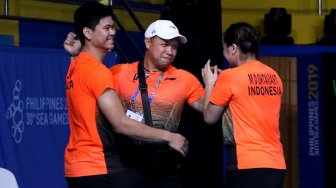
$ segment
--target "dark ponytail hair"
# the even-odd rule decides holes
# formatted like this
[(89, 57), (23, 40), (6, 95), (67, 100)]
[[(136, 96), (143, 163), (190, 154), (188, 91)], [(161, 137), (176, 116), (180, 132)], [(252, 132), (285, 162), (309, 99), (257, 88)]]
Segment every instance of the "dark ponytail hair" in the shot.
[(247, 54), (248, 53), (257, 54), (258, 50), (259, 38), (259, 34), (250, 24), (241, 22), (242, 23), (239, 23), (231, 24), (229, 28), (225, 31), (224, 36), (224, 43), (228, 46), (235, 44), (239, 47), (242, 52), (243, 53)]

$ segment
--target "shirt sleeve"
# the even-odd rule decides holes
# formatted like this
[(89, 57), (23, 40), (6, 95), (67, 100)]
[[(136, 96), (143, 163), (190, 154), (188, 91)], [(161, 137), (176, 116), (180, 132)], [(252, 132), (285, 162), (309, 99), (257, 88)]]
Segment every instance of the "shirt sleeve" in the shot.
[(232, 80), (229, 75), (229, 71), (225, 71), (227, 70), (223, 71), (222, 71), (219, 76), (209, 97), (209, 101), (214, 104), (218, 106), (222, 106), (223, 107), (227, 105), (231, 98), (233, 94), (231, 85), (230, 80)]
[(183, 70), (181, 70), (181, 74), (183, 75), (183, 78), (182, 78), (185, 83), (186, 91), (186, 99), (189, 105), (196, 101), (205, 95), (204, 89), (202, 84), (200, 82), (195, 76), (188, 72)]
[(90, 89), (93, 93), (93, 95), (97, 98), (102, 95), (103, 92), (108, 89), (112, 89), (115, 90), (115, 83), (111, 73), (108, 68), (104, 67), (106, 66), (102, 64), (93, 68), (93, 69), (91, 72), (90, 76), (87, 77), (87, 84)]

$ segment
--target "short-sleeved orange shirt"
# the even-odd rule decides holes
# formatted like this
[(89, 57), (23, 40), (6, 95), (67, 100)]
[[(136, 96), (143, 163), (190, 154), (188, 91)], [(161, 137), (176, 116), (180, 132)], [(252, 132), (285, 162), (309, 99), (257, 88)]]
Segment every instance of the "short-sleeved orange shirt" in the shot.
[(65, 177), (71, 177), (86, 176), (91, 175), (106, 174), (109, 168), (118, 164), (118, 159), (112, 166), (108, 164), (105, 154), (104, 145), (98, 130), (97, 115), (97, 100), (102, 93), (107, 89), (114, 89), (115, 87), (112, 75), (108, 68), (88, 53), (81, 52), (71, 63), (66, 76), (66, 95), (70, 125), (70, 135), (68, 143), (65, 150)]
[(225, 70), (221, 72), (216, 82), (213, 90), (209, 98), (210, 102), (216, 105), (224, 107), (228, 105), (231, 112), (232, 118), (234, 140), (236, 148), (236, 153), (238, 169), (259, 168), (267, 168), (286, 169), (284, 157), (283, 148), (280, 140), (279, 121), (281, 102), (281, 98), (283, 91), (282, 81), (276, 72), (269, 67), (258, 61), (249, 61), (237, 67)]
[[(177, 69), (171, 65), (169, 65), (163, 75), (163, 77), (156, 90), (154, 86), (158, 83), (158, 79), (161, 73), (160, 71), (156, 72), (150, 72), (146, 80), (148, 87), (148, 94), (149, 96), (153, 95), (152, 99), (151, 108), (153, 123), (155, 127), (171, 131), (172, 132), (176, 132), (180, 121), (182, 111), (185, 103), (191, 104), (197, 100), (204, 96), (204, 90), (202, 85), (195, 76), (188, 72), (181, 69)], [(141, 93), (135, 94), (139, 84), (137, 73), (138, 62), (128, 64), (119, 64), (111, 67), (110, 69), (114, 78), (116, 86), (116, 90), (126, 110), (131, 108), (130, 102), (134, 96), (136, 97), (135, 104), (131, 107), (136, 111), (142, 113)]]

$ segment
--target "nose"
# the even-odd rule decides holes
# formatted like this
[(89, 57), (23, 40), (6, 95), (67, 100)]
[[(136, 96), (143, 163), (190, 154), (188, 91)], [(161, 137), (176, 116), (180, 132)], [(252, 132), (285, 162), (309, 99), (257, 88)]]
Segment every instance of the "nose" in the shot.
[(167, 46), (166, 51), (167, 54), (172, 55), (173, 55), (174, 48), (171, 46)]
[(110, 32), (111, 35), (115, 35), (116, 33), (116, 29), (114, 28), (110, 28), (109, 32)]

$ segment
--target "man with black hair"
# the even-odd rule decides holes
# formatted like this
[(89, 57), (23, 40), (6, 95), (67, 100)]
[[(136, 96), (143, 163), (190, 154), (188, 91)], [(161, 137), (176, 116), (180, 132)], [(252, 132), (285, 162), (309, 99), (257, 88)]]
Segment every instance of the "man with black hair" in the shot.
[[(164, 143), (185, 156), (188, 150), (188, 142), (182, 135), (165, 130), (153, 128), (127, 117), (116, 92), (116, 86), (112, 74), (102, 63), (108, 51), (114, 48), (114, 38), (116, 33), (110, 7), (104, 5), (97, 2), (88, 2), (79, 7), (76, 11), (74, 17), (75, 30), (82, 45), (79, 54), (70, 54), (78, 56), (73, 59), (69, 67), (66, 77), (66, 96), (68, 108), (70, 127), (70, 134), (69, 141), (65, 150), (65, 175), (69, 188), (124, 188), (131, 187), (129, 180), (124, 167), (114, 146), (113, 136), (113, 132), (128, 136), (132, 138), (147, 141)], [(76, 46), (77, 43), (72, 42), (75, 36), (73, 33), (68, 35), (67, 39), (64, 43), (65, 48), (71, 46)]]

